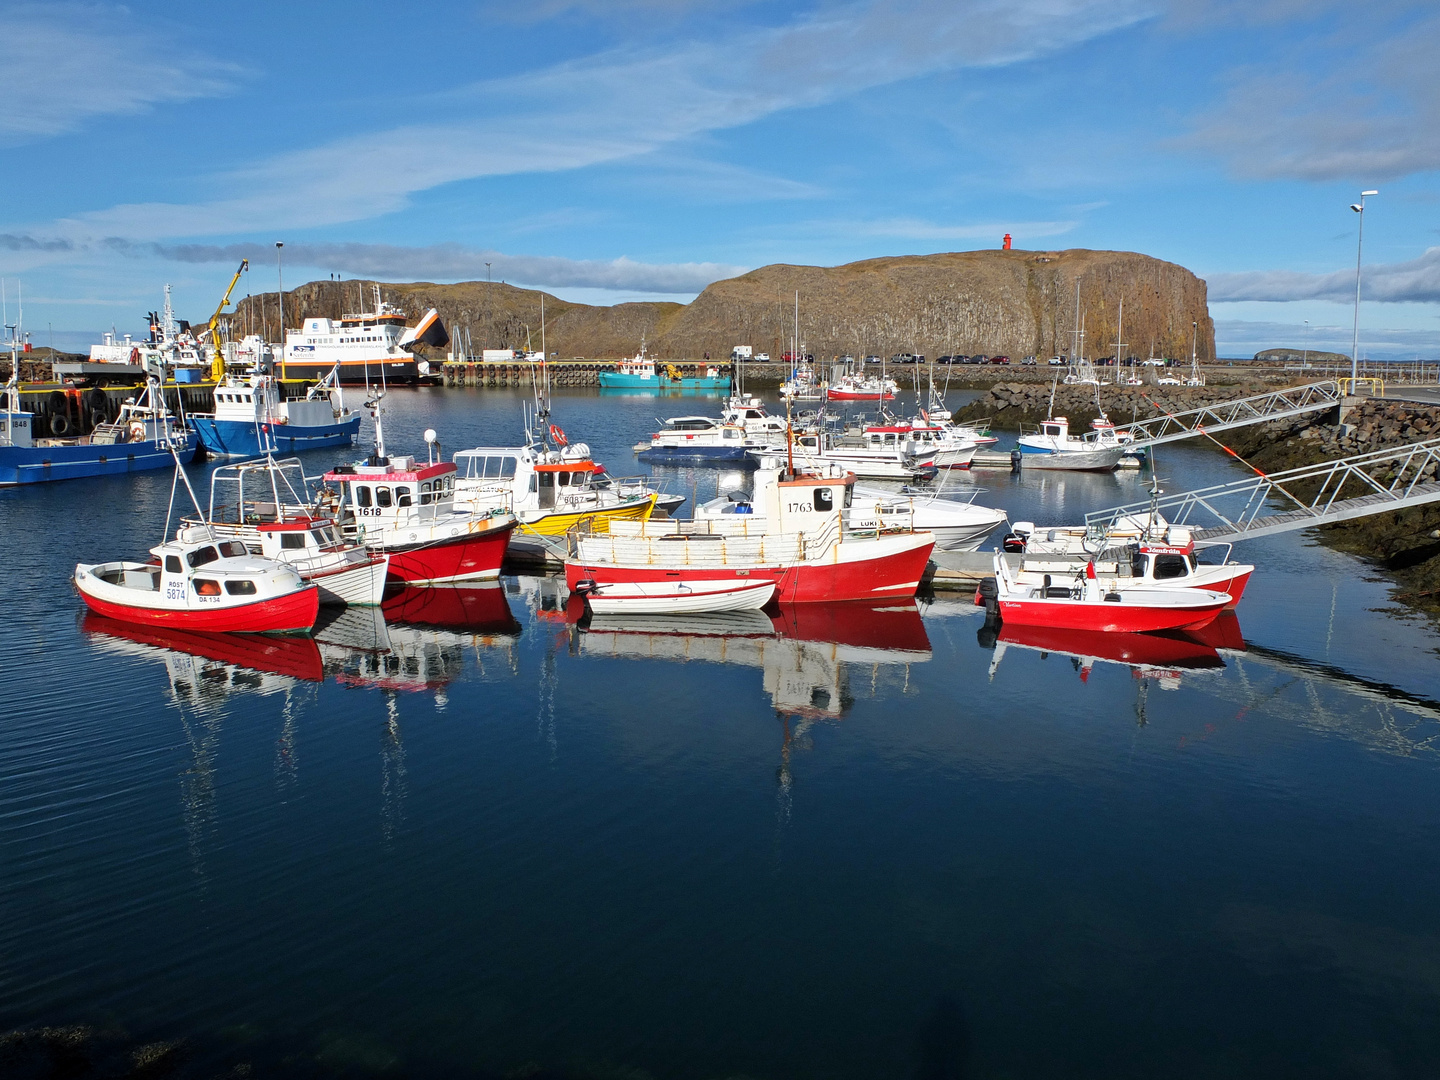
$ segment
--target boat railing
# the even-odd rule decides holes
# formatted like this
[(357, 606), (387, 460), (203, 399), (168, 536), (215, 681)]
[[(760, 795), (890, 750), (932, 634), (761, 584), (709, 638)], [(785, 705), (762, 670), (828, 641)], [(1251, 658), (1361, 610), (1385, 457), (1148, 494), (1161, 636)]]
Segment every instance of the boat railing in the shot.
[(804, 533), (763, 533), (752, 536), (698, 530), (646, 535), (629, 535), (614, 528), (621, 522), (611, 522), (611, 531), (588, 535), (576, 534), (571, 542), (575, 558), (585, 562), (599, 562), (625, 566), (691, 567), (700, 568), (790, 563), (807, 560), (807, 539)]

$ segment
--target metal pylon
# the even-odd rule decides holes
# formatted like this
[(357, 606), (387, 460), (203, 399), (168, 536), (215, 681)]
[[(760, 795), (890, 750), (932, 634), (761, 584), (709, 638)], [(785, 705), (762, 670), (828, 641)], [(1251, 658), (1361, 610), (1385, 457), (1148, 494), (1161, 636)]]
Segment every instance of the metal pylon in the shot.
[(1169, 523), (1190, 526), (1196, 540), (1235, 541), (1348, 520), (1399, 509), (1440, 501), (1440, 440), (1436, 439), (1389, 448), (1186, 492), (1157, 495), (1154, 499), (1086, 514), (1086, 530), (1101, 536), (1121, 518), (1144, 518), (1156, 511)]

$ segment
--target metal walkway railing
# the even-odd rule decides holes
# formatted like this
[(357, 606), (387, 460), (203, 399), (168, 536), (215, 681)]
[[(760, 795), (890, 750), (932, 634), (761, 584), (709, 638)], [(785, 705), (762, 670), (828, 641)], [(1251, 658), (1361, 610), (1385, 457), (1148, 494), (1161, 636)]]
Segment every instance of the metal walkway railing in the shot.
[(1133, 449), (1175, 441), (1206, 433), (1212, 434), (1231, 429), (1333, 408), (1342, 400), (1341, 386), (1335, 381), (1322, 381), (1207, 406), (1123, 425), (1134, 437)]
[(1170, 523), (1191, 526), (1196, 540), (1233, 541), (1344, 521), (1388, 511), (1440, 501), (1440, 438), (1371, 452), (1177, 494), (1160, 494), (1151, 500), (1086, 514), (1087, 532), (1100, 537), (1121, 518), (1142, 519), (1153, 510)]

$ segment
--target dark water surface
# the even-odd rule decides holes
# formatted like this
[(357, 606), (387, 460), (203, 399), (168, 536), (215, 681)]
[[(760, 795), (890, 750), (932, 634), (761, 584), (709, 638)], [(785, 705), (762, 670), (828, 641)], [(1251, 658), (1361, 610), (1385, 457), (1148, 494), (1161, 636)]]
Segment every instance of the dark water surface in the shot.
[[(698, 621), (675, 633), (572, 628), (555, 580), (506, 578), (502, 587), (421, 600), (388, 624), (351, 611), (307, 641), (217, 649), (150, 639), (86, 620), (66, 577), (75, 562), (135, 555), (159, 539), (171, 477), (161, 474), (0, 493), (0, 529), (14, 574), (0, 679), (0, 1029), (75, 1022), (117, 1026), (139, 1038), (191, 1038), (205, 1061), (266, 1060), (269, 1072), (503, 1074), (539, 1063), (583, 1077), (1428, 1076), (1440, 1061), (1440, 640), (1428, 623), (1402, 613), (1364, 565), (1291, 534), (1241, 549), (1260, 568), (1220, 649), (1170, 648), (1140, 666), (1010, 644), (987, 648), (973, 606), (947, 595), (909, 610), (795, 612), (759, 624)], [(446, 451), (519, 439), (521, 397), (499, 391), (393, 392), (387, 433), (392, 451), (419, 450), (423, 428), (437, 428)], [(1057, 524), (1144, 494), (1145, 477), (976, 474), (955, 483), (1017, 517)], [(641, 472), (629, 448), (660, 416), (712, 410), (713, 401), (573, 395), (556, 400), (556, 420), (618, 475)], [(1173, 489), (1227, 478), (1236, 466), (1199, 447), (1161, 449), (1160, 476)], [(674, 489), (703, 496), (745, 479), (676, 469), (663, 475)]]

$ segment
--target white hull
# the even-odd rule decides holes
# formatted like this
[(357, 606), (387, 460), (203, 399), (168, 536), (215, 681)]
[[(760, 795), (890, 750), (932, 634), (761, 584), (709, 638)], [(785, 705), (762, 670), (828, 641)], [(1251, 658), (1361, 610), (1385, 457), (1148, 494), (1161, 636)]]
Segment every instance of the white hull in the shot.
[(1121, 447), (1096, 450), (1038, 452), (1033, 450), (1026, 450), (1022, 453), (1021, 462), (1022, 470), (1035, 469), (1077, 471), (1106, 471), (1114, 469), (1127, 451)]
[(682, 582), (620, 583), (605, 585), (588, 594), (586, 599), (592, 611), (598, 614), (686, 614), (759, 610), (773, 597), (775, 586), (773, 581), (726, 584), (698, 581), (693, 583)]
[(328, 604), (341, 603), (354, 606), (379, 606), (382, 601), (388, 575), (389, 555), (384, 555), (352, 568), (335, 572), (302, 573), (303, 578), (320, 586), (321, 603)]

